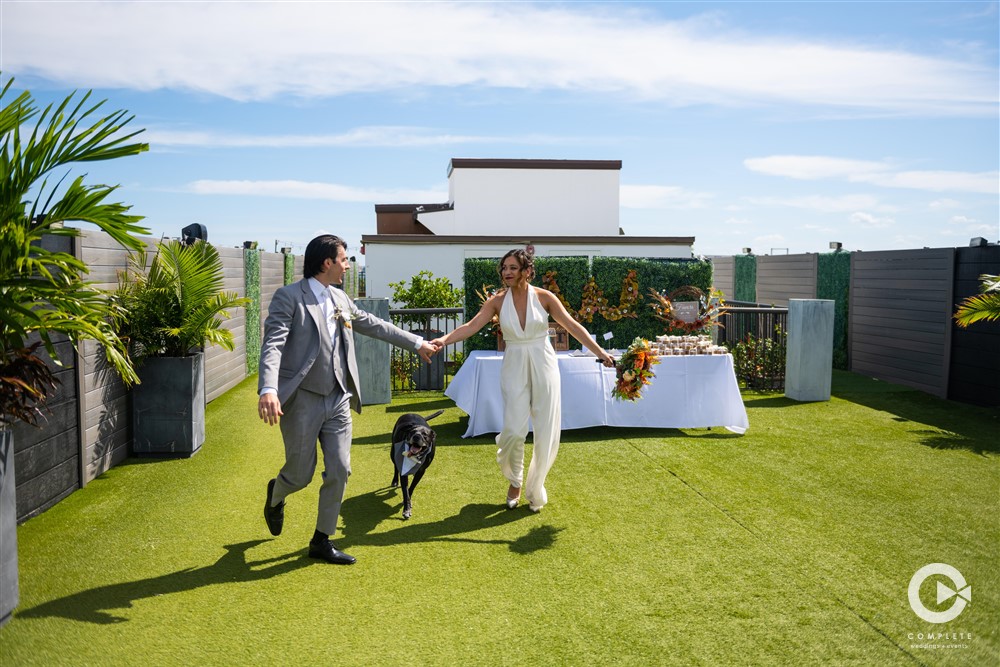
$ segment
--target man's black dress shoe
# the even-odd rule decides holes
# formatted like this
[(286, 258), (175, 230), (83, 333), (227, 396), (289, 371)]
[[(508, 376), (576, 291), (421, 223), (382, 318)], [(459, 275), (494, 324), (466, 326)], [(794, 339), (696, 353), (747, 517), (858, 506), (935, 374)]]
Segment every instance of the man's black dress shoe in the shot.
[(322, 559), (329, 563), (347, 565), (356, 563), (356, 558), (338, 550), (330, 540), (325, 540), (321, 542), (310, 542), (308, 555), (312, 558)]
[(283, 501), (276, 506), (272, 506), (272, 496), (275, 482), (274, 478), (268, 482), (264, 513), (264, 517), (266, 521), (268, 529), (273, 536), (278, 536), (282, 532), (284, 516), (284, 510), (285, 502)]

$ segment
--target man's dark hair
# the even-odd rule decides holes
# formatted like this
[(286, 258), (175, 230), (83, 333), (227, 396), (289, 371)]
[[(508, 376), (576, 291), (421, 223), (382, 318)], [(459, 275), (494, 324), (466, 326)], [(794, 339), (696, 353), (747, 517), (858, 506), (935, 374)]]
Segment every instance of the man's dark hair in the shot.
[(321, 272), (324, 260), (328, 258), (336, 260), (338, 247), (342, 247), (347, 252), (347, 245), (344, 240), (334, 235), (327, 234), (316, 237), (310, 241), (305, 250), (303, 274), (305, 278), (313, 277)]

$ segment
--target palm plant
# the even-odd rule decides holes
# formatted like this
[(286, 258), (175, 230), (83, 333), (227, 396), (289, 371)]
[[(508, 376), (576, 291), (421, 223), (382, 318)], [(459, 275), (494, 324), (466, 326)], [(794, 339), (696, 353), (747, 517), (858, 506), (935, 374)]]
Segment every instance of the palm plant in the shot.
[[(81, 339), (92, 339), (101, 344), (109, 362), (128, 384), (137, 380), (124, 345), (110, 323), (117, 309), (93, 283), (83, 280), (89, 268), (75, 256), (43, 246), (43, 236), (79, 236), (80, 230), (63, 226), (64, 221), (91, 222), (128, 250), (142, 248), (137, 235), (149, 232), (137, 224), (143, 217), (128, 214), (130, 206), (106, 201), (118, 186), (84, 184), (84, 176), (77, 177), (64, 186), (69, 170), (52, 183), (53, 172), (72, 163), (109, 160), (148, 151), (148, 144), (129, 142), (143, 130), (127, 133), (123, 129), (133, 118), (121, 110), (98, 116), (104, 102), (89, 103), (89, 91), (74, 103), (75, 92), (54, 108), (51, 104), (40, 112), (28, 90), (14, 96), (11, 78), (0, 91), (0, 269), (0, 427), (18, 420), (35, 423), (39, 404), (55, 387), (52, 371), (39, 356), (42, 346), (55, 361), (53, 337), (64, 334), (75, 346)], [(26, 136), (28, 122), (37, 117), (33, 130)]]
[(980, 294), (967, 297), (959, 306), (954, 316), (958, 326), (967, 327), (976, 321), (995, 321), (1000, 320), (1000, 275), (982, 274), (980, 278), (982, 288)]
[(120, 335), (127, 340), (137, 362), (148, 356), (182, 357), (199, 350), (206, 344), (217, 344), (230, 351), (235, 348), (232, 332), (222, 327), (223, 319), (229, 317), (228, 309), (245, 306), (250, 300), (238, 297), (236, 292), (223, 292), (223, 267), (217, 249), (202, 240), (188, 246), (174, 240), (158, 244), (156, 253), (150, 263), (146, 251), (130, 256), (130, 267), (119, 273), (119, 285), (111, 300), (120, 308), (115, 323)]

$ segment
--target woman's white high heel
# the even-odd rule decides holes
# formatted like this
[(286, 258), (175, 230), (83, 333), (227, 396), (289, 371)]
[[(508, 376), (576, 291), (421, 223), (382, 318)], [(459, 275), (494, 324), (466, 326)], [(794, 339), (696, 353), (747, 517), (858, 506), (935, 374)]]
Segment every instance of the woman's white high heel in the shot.
[(517, 496), (511, 497), (509, 489), (506, 498), (506, 505), (508, 509), (514, 509), (517, 507), (520, 497), (520, 489), (517, 489)]

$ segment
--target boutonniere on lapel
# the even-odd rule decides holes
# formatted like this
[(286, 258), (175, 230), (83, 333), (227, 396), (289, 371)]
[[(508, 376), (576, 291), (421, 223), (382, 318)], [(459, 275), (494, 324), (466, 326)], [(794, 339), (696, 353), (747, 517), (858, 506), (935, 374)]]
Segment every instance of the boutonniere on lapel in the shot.
[(345, 311), (339, 306), (335, 308), (333, 315), (335, 320), (340, 320), (345, 328), (352, 329), (351, 321), (356, 317), (349, 311)]

